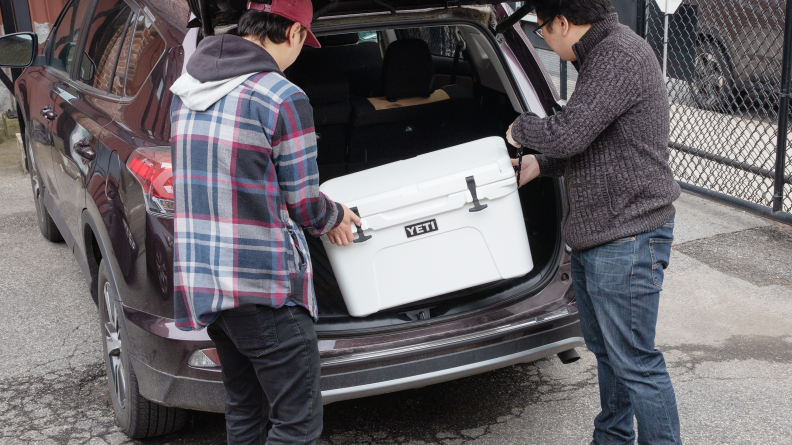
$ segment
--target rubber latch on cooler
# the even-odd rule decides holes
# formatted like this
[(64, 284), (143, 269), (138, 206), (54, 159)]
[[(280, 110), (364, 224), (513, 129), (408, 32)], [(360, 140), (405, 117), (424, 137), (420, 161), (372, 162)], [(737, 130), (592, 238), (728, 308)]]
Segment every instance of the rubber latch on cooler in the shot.
[(473, 207), (469, 209), (469, 212), (477, 212), (485, 209), (489, 206), (487, 204), (481, 205), (479, 201), (477, 196), (476, 185), (475, 181), (474, 176), (470, 176), (466, 178), (467, 185), (472, 197), (473, 201)]
[[(365, 235), (363, 231), (362, 227), (355, 224), (355, 226), (357, 230), (358, 237), (352, 242), (355, 243), (359, 243), (367, 241), (367, 240), (372, 238), (372, 236), (370, 235)], [(359, 218), (360, 216), (357, 207), (353, 207), (349, 209), (355, 213)]]

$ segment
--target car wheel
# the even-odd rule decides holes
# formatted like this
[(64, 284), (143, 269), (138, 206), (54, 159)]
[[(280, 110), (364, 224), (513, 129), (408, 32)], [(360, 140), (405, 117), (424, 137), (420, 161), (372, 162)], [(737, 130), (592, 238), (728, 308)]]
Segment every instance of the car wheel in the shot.
[(169, 290), (169, 284), (168, 273), (172, 268), (172, 263), (168, 263), (166, 260), (166, 255), (163, 248), (157, 245), (155, 249), (155, 265), (156, 267), (158, 280), (162, 293), (167, 295)]
[(147, 438), (174, 432), (182, 428), (186, 421), (187, 413), (184, 409), (167, 407), (148, 400), (140, 395), (134, 370), (130, 361), (129, 343), (120, 302), (115, 291), (108, 278), (108, 267), (103, 259), (100, 265), (98, 285), (100, 290), (98, 305), (103, 353), (107, 373), (109, 390), (117, 424), (124, 434), (133, 439)]
[(734, 78), (726, 55), (721, 47), (715, 42), (708, 40), (703, 40), (696, 43), (696, 57), (694, 71), (694, 80), (691, 85), (693, 98), (697, 106), (702, 109), (725, 113), (730, 113), (736, 102)]
[(33, 170), (30, 173), (33, 194), (36, 210), (38, 226), (43, 237), (48, 240), (56, 243), (63, 242), (63, 238), (56, 224), (49, 213), (44, 203), (44, 191), (40, 184), (39, 178)]

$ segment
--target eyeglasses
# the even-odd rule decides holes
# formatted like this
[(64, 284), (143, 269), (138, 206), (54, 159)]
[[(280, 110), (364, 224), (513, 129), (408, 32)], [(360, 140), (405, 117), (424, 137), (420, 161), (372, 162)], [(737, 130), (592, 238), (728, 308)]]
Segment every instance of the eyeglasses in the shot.
[(533, 31), (534, 34), (540, 38), (544, 40), (543, 30), (542, 28), (544, 27), (554, 20), (554, 18), (546, 21)]
[[(542, 28), (544, 27), (553, 21), (554, 21), (555, 17), (555, 16), (546, 21), (542, 24), (536, 29), (533, 32), (535, 35), (544, 40), (543, 30)], [(560, 10), (561, 4), (563, 0), (559, 0), (558, 7)]]

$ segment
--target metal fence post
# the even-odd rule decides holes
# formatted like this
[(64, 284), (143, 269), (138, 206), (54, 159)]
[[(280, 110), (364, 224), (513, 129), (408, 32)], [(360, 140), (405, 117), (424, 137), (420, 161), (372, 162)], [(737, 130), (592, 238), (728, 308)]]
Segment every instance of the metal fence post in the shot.
[(790, 89), (790, 74), (792, 71), (792, 0), (787, 0), (786, 8), (783, 52), (782, 61), (782, 72), (780, 98), (778, 136), (775, 170), (773, 203), (772, 208), (774, 213), (780, 212), (783, 205), (786, 146), (788, 137), (787, 132), (789, 113)]

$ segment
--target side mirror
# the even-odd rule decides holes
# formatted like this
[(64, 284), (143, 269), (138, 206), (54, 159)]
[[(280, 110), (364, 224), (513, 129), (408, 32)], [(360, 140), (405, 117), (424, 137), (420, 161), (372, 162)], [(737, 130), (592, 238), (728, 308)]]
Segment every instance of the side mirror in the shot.
[(0, 36), (0, 66), (15, 68), (24, 68), (31, 65), (38, 51), (38, 39), (36, 33), (26, 32)]

